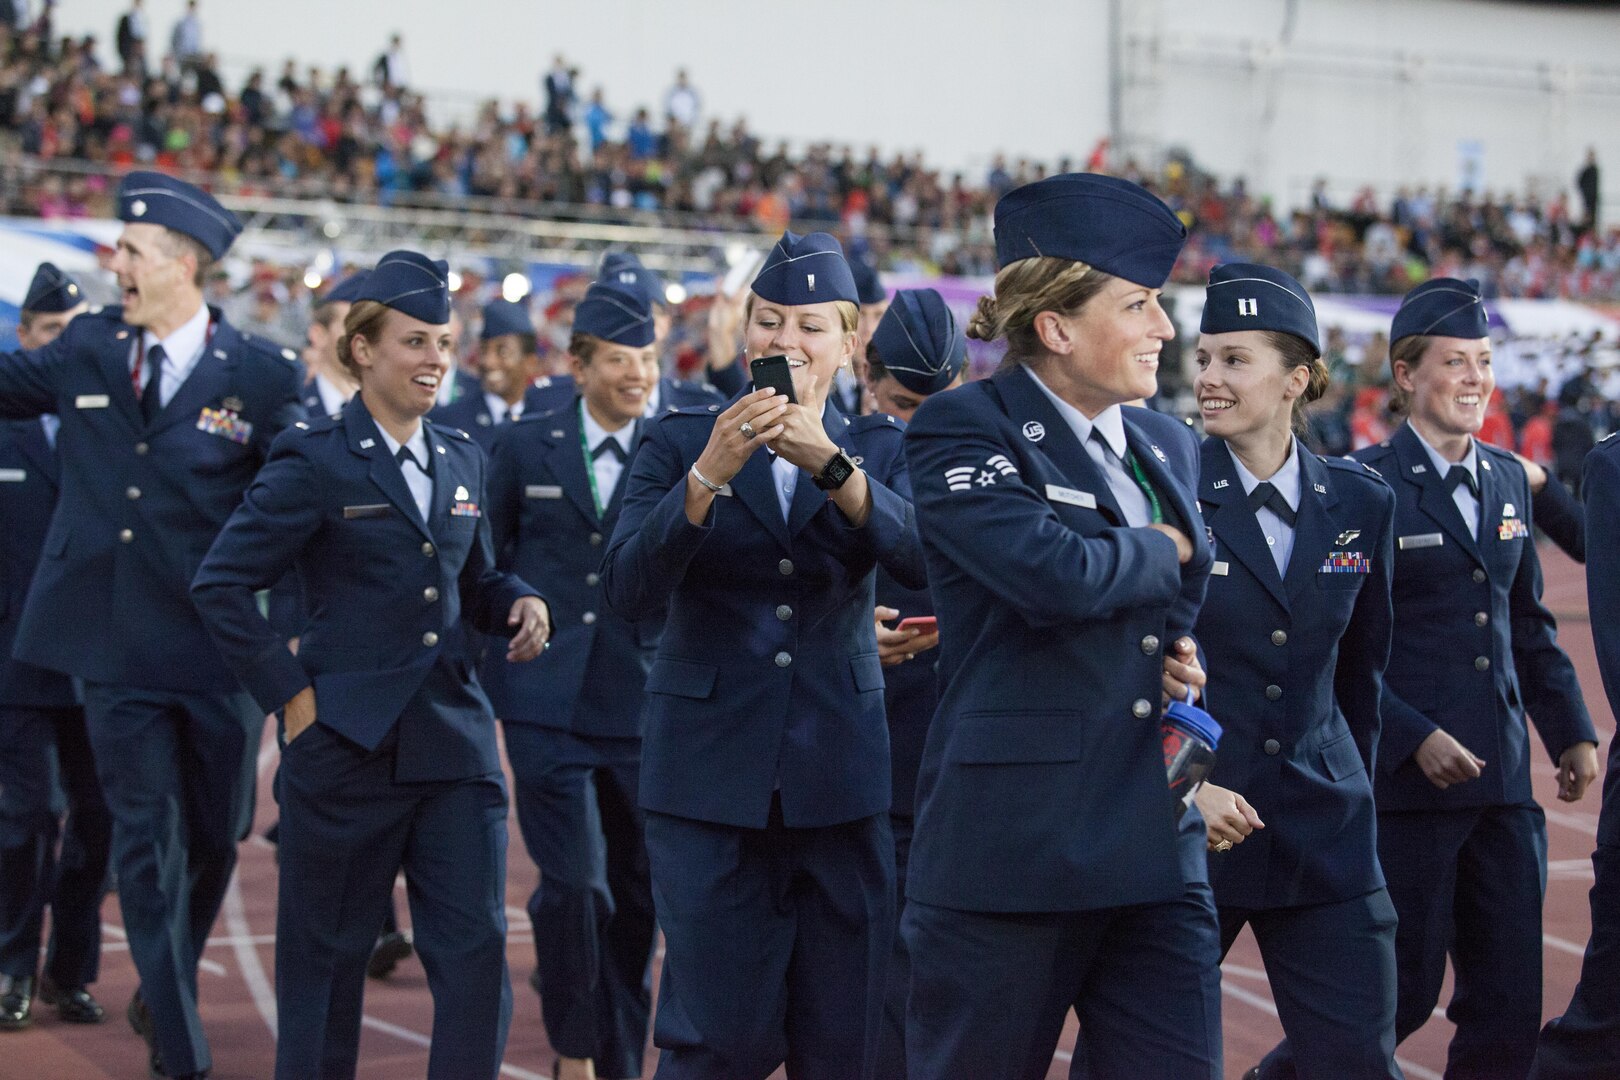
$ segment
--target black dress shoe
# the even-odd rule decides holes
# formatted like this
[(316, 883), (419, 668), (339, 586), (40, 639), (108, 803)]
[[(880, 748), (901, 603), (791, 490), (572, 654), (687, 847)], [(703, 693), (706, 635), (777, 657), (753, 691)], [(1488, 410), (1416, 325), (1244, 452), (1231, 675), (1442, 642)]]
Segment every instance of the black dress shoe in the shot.
[(376, 979), (384, 978), (391, 974), (399, 962), (411, 956), (414, 950), (410, 939), (404, 933), (393, 931), (380, 936), (369, 959), (367, 966), (367, 976)]
[(0, 979), (0, 1030), (19, 1030), (27, 1027), (33, 1022), (32, 1007), (35, 990), (35, 980), (33, 976), (17, 976)]
[(64, 991), (47, 976), (40, 979), (38, 997), (42, 1004), (54, 1006), (60, 1019), (66, 1022), (82, 1024), (97, 1024), (105, 1021), (105, 1010), (83, 985)]
[(139, 987), (137, 988), (126, 1011), (126, 1017), (133, 1031), (150, 1045), (152, 1041), (150, 1016)]

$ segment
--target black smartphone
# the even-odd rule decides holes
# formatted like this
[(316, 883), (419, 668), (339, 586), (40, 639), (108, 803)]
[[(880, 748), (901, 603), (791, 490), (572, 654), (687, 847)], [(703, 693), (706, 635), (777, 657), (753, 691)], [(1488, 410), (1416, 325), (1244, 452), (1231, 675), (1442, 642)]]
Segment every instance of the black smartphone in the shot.
[(788, 358), (784, 355), (777, 355), (756, 358), (751, 361), (750, 367), (755, 389), (769, 388), (780, 394), (785, 395), (791, 403), (797, 403), (792, 381)]

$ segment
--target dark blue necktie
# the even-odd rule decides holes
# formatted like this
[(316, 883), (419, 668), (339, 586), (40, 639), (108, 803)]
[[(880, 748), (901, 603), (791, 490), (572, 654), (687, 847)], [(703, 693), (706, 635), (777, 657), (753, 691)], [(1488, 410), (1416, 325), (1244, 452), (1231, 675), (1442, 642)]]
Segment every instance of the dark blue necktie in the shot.
[(1476, 478), (1464, 465), (1453, 465), (1448, 471), (1443, 481), (1448, 493), (1454, 494), (1456, 489), (1460, 485), (1466, 485), (1470, 493), (1477, 499), (1479, 495)]
[(147, 351), (146, 362), (148, 373), (147, 381), (140, 398), (140, 406), (144, 421), (150, 426), (161, 410), (161, 387), (162, 369), (166, 354), (161, 344), (155, 344)]
[(1268, 508), (1286, 525), (1292, 528), (1296, 521), (1296, 513), (1279, 491), (1270, 482), (1261, 482), (1249, 493), (1248, 504), (1252, 512), (1262, 507)]

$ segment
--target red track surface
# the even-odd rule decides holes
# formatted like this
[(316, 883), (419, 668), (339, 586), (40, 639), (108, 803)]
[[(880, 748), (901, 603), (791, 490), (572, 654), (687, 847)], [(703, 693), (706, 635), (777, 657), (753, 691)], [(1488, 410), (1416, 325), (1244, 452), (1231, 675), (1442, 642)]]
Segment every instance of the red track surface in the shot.
[[(273, 936), (275, 928), (276, 874), (272, 848), (256, 838), (242, 847), (238, 876), (205, 957), (202, 984), (203, 1017), (214, 1053), (214, 1080), (248, 1080), (270, 1076), (273, 1062)], [(121, 931), (115, 898), (104, 907), (105, 944), (101, 977), (94, 990), (110, 1012), (108, 1023), (91, 1029), (60, 1024), (48, 1009), (28, 1031), (0, 1034), (0, 1080), (106, 1080), (145, 1077), (145, 1049), (121, 1016), (137, 980)], [(1550, 764), (1536, 765), (1536, 794), (1548, 810), (1551, 871), (1545, 913), (1545, 1013), (1555, 1016), (1569, 1000), (1589, 931), (1587, 897), (1598, 807), (1598, 789), (1574, 807), (1557, 802)], [(424, 1075), (431, 1027), (431, 1004), (420, 964), (408, 959), (387, 982), (369, 982), (360, 1076), (372, 1080), (391, 1080)], [(540, 1022), (538, 1002), (525, 981), (535, 962), (524, 904), (538, 877), (522, 848), (514, 818), (507, 896), (515, 1007), (503, 1076), (518, 1080), (548, 1079), (553, 1057)], [(1255, 943), (1246, 933), (1235, 945), (1223, 971), (1226, 1077), (1235, 1080), (1281, 1036)], [(1548, 605), (1560, 616), (1562, 642), (1575, 662), (1603, 742), (1603, 757), (1616, 726), (1602, 694), (1588, 626), (1582, 569), (1544, 545)], [(1428, 1080), (1441, 1074), (1451, 1027), (1440, 1015), (1399, 1048), (1408, 1080)], [(274, 819), (275, 809), (266, 783), (260, 782), (257, 834)], [(1070, 1027), (1049, 1077), (1066, 1078), (1074, 1025)], [(261, 759), (261, 780), (267, 779), (275, 761), (273, 737)]]

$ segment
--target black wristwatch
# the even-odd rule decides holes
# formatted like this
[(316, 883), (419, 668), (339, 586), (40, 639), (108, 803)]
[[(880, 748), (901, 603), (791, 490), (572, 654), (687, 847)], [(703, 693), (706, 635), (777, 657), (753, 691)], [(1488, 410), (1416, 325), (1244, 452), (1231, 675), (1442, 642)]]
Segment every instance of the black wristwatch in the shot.
[(820, 472), (812, 477), (814, 484), (823, 491), (836, 491), (855, 473), (856, 465), (842, 450), (838, 450), (832, 458), (825, 464)]

